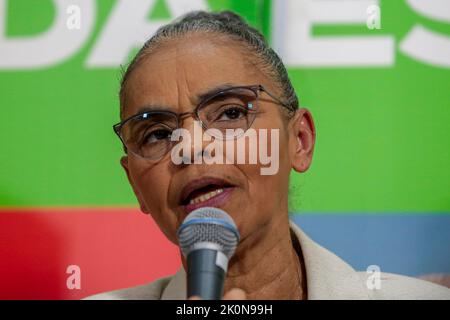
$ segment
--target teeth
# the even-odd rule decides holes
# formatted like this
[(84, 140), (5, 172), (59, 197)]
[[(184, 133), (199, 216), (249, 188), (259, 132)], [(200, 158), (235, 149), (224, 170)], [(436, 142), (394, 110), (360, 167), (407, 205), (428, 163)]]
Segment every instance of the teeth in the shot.
[(224, 190), (221, 188), (215, 190), (199, 196), (190, 200), (189, 204), (197, 204), (206, 201), (215, 196), (218, 194), (222, 193)]

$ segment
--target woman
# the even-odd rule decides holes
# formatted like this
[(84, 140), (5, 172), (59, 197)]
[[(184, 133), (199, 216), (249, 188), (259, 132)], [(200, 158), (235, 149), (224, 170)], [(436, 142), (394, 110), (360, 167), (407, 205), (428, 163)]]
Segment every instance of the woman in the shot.
[[(126, 155), (121, 158), (121, 162), (143, 212), (151, 215), (168, 239), (177, 245), (176, 231), (189, 212), (203, 206), (213, 206), (225, 210), (234, 220), (240, 232), (241, 240), (229, 266), (225, 284), (225, 299), (360, 299), (383, 298), (450, 298), (449, 290), (427, 282), (394, 275), (383, 275), (379, 290), (368, 290), (366, 273), (358, 273), (336, 256), (313, 242), (288, 219), (288, 187), (290, 171), (305, 172), (311, 164), (315, 140), (315, 130), (312, 116), (307, 109), (299, 108), (298, 99), (281, 60), (268, 45), (260, 33), (246, 24), (241, 18), (230, 12), (211, 13), (193, 12), (159, 29), (138, 53), (124, 74), (120, 92), (121, 122), (114, 128), (124, 144)], [(257, 130), (266, 129), (278, 135), (278, 149), (277, 170), (275, 174), (261, 175), (262, 163), (240, 163), (233, 161), (224, 164), (186, 161), (174, 162), (172, 135), (176, 128), (182, 128), (193, 134), (195, 130), (215, 129), (222, 134), (226, 129)], [(185, 272), (183, 267), (176, 275), (158, 280), (150, 284), (93, 296), (94, 299), (187, 299)], [(208, 142), (189, 142), (189, 156), (206, 158), (215, 156), (206, 151)], [(243, 151), (248, 155), (253, 151), (248, 148)], [(230, 140), (243, 139), (237, 135)]]

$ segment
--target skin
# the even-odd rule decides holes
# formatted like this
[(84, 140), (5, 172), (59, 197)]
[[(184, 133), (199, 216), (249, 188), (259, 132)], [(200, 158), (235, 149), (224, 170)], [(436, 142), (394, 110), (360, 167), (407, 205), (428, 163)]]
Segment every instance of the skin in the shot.
[[(294, 250), (289, 230), (288, 209), (288, 195), (289, 175), (292, 169), (304, 173), (311, 164), (315, 139), (315, 131), (311, 113), (306, 109), (299, 109), (292, 118), (286, 119), (279, 105), (263, 92), (259, 101), (259, 112), (251, 128), (280, 128), (280, 144), (279, 171), (276, 175), (265, 176), (260, 174), (260, 164), (209, 164), (174, 165), (169, 154), (158, 163), (151, 163), (130, 153), (122, 158), (121, 162), (143, 212), (151, 215), (168, 239), (177, 245), (176, 232), (186, 215), (179, 203), (178, 196), (186, 182), (205, 176), (223, 178), (233, 183), (235, 187), (230, 199), (222, 208), (233, 218), (241, 234), (241, 241), (230, 263), (225, 284), (226, 299), (301, 299), (306, 297), (305, 274), (301, 271), (303, 262)], [(261, 72), (246, 48), (239, 43), (208, 34), (191, 34), (178, 39), (173, 39), (159, 46), (142, 60), (130, 75), (125, 87), (124, 106), (124, 119), (139, 112), (142, 106), (155, 104), (179, 113), (192, 111), (198, 102), (197, 95), (204, 91), (225, 83), (240, 85), (261, 84), (274, 94), (281, 97), (281, 90), (273, 80)], [(188, 116), (183, 122), (183, 128), (193, 131), (194, 119)], [(187, 262), (182, 258), (184, 267)]]

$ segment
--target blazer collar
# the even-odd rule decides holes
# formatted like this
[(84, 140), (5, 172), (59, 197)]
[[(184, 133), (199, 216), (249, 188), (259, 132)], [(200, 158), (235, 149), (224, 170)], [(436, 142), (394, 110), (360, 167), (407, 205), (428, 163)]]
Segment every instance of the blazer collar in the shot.
[(324, 248), (312, 240), (296, 225), (291, 220), (290, 225), (291, 229), (297, 237), (299, 241), (303, 255), (306, 272), (308, 300), (327, 299), (369, 299), (368, 290), (364, 285), (365, 283), (364, 279), (349, 265), (333, 253)]

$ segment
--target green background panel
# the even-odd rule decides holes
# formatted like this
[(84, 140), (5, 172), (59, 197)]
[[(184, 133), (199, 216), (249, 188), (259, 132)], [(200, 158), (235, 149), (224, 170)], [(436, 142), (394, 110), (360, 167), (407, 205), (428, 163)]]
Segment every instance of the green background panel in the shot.
[[(382, 1), (383, 17), (381, 30), (372, 31), (356, 26), (316, 26), (313, 31), (315, 36), (360, 34), (391, 35), (395, 38), (395, 63), (393, 67), (373, 68), (287, 68), (303, 106), (310, 108), (316, 121), (317, 143), (312, 166), (306, 174), (292, 174), (291, 193), (291, 207), (292, 211), (329, 212), (450, 212), (450, 154), (449, 150), (450, 96), (450, 70), (428, 65), (404, 55), (398, 49), (399, 43), (417, 22), (450, 36), (450, 25), (429, 20), (415, 13), (402, 1)], [(83, 48), (63, 63), (39, 70), (0, 71), (0, 142), (2, 149), (0, 156), (0, 206), (29, 206), (134, 205), (136, 201), (119, 164), (122, 149), (111, 128), (112, 124), (118, 121), (118, 86), (121, 73), (119, 68), (86, 68), (86, 61), (116, 1), (97, 1), (97, 17), (94, 31)], [(40, 1), (39, 7), (33, 2), (22, 0), (8, 1), (7, 20), (0, 22), (5, 24), (8, 37), (32, 35), (40, 33), (50, 26), (54, 13), (51, 1)], [(270, 1), (242, 1), (210, 0), (210, 9), (232, 9), (245, 16), (250, 23), (270, 36)], [(162, 0), (158, 1), (147, 17), (158, 19), (168, 17), (167, 4)]]

